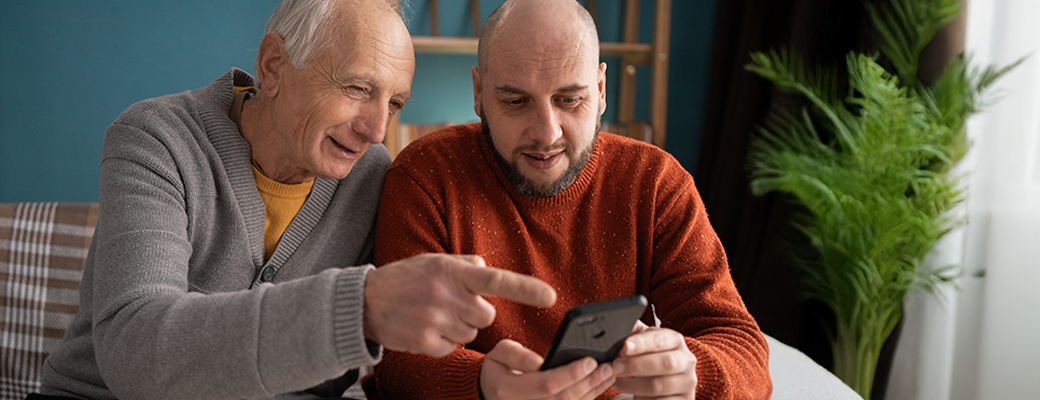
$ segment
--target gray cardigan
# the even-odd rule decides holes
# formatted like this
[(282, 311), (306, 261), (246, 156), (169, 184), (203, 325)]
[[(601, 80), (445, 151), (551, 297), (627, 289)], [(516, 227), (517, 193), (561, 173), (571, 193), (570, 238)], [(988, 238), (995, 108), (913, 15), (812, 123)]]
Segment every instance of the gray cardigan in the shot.
[(42, 375), (42, 394), (91, 398), (171, 398), (212, 399), (268, 397), (306, 389), (359, 367), (377, 364), (382, 349), (365, 342), (362, 325), (364, 279), (371, 266), (350, 267), (370, 262), (373, 225), (389, 156), (383, 145), (372, 146), (342, 181), (317, 179), (310, 195), (268, 261), (264, 262), (264, 207), (251, 172), (249, 146), (228, 116), (233, 99), (232, 85), (253, 85), (253, 79), (244, 71), (233, 69), (203, 89), (142, 101), (130, 107), (107, 129), (101, 163), (100, 218), (90, 247), (80, 288), (80, 312), (70, 325), (62, 345), (48, 356)]

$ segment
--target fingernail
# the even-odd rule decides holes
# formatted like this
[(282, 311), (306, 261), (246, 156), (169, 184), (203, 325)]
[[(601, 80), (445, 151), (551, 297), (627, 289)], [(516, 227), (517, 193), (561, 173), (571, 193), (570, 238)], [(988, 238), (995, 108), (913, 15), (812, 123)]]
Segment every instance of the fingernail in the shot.
[(601, 378), (605, 380), (606, 380), (611, 377), (614, 373), (614, 371), (610, 364), (605, 364), (604, 368), (601, 371)]
[(617, 363), (613, 364), (613, 371), (615, 375), (621, 375), (624, 371), (624, 364), (622, 363)]
[(589, 357), (585, 363), (585, 374), (591, 374), (597, 366), (597, 364), (595, 360)]

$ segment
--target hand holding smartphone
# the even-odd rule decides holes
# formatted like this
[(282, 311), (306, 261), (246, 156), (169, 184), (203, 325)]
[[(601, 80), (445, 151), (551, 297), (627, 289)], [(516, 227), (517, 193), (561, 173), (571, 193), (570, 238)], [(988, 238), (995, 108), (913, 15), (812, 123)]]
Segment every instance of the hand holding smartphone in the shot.
[(648, 303), (644, 296), (637, 295), (603, 302), (588, 304), (572, 308), (565, 316), (555, 335), (552, 346), (545, 357), (545, 361), (541, 367), (543, 371), (557, 367), (585, 357), (592, 357), (599, 363), (610, 362), (616, 358), (624, 344), (625, 339), (629, 336), (636, 322), (645, 311)]

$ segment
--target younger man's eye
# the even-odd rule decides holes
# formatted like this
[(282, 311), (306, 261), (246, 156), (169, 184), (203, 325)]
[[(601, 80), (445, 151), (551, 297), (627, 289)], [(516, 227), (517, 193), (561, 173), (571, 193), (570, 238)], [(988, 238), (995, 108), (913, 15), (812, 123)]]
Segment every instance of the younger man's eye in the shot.
[(521, 105), (524, 103), (524, 99), (511, 99), (506, 101), (507, 104), (515, 106)]
[(571, 108), (576, 107), (580, 103), (581, 99), (580, 97), (562, 97), (557, 100), (562, 106)]

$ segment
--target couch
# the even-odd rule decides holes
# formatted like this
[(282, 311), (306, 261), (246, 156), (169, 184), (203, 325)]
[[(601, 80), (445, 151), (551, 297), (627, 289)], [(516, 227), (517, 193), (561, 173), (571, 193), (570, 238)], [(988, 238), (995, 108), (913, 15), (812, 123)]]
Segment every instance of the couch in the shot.
[[(42, 364), (47, 354), (60, 343), (66, 326), (78, 311), (78, 287), (87, 252), (98, 217), (98, 205), (94, 203), (0, 203), (0, 400), (21, 399), (38, 388)], [(767, 336), (770, 349), (770, 368), (774, 387), (773, 400), (828, 400), (861, 399), (850, 388), (799, 351)]]
[(93, 203), (2, 203), (0, 207), (0, 399), (24, 399), (26, 394), (37, 389), (42, 364), (48, 352), (61, 342), (66, 327), (78, 310), (78, 288), (87, 252), (98, 216), (98, 205)]

